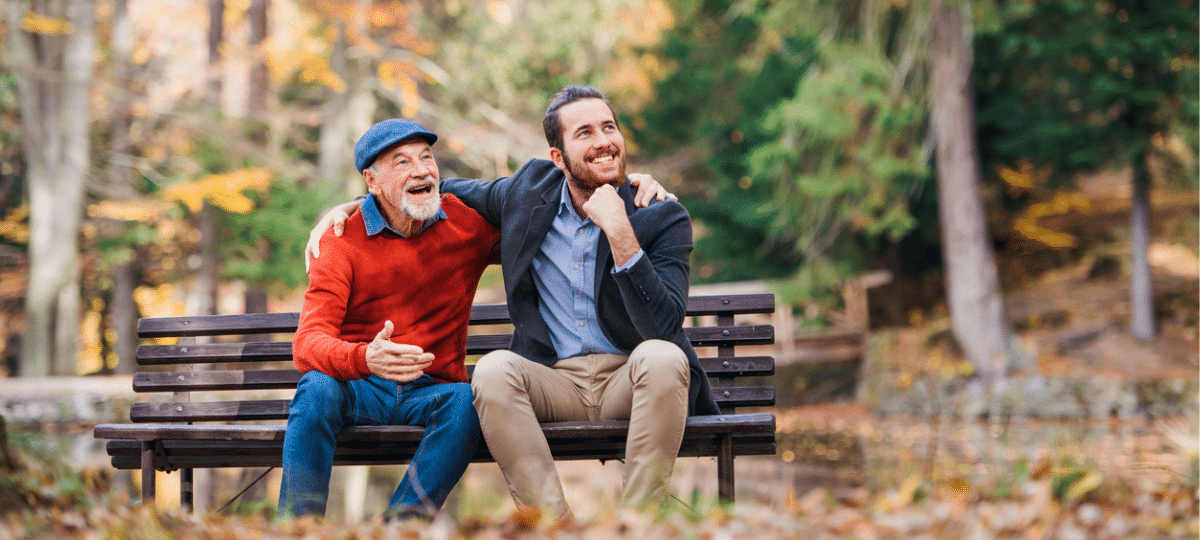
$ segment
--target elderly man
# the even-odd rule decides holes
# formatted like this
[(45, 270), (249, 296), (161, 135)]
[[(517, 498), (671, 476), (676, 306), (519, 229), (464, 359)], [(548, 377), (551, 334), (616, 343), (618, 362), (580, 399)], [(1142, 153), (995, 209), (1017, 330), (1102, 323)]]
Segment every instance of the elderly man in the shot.
[[(624, 140), (611, 105), (597, 89), (569, 86), (556, 95), (542, 121), (552, 160), (530, 160), (513, 176), (492, 181), (448, 179), (441, 185), (501, 230), (501, 265), (514, 332), (509, 349), (486, 354), (476, 365), (472, 386), (486, 444), (505, 476), (515, 503), (541, 507), (557, 518), (571, 518), (550, 450), (538, 422), (609, 419), (630, 420), (622, 504), (638, 508), (664, 502), (688, 414), (718, 414), (705, 374), (682, 328), (686, 308), (691, 240), (690, 219), (684, 207), (674, 200), (649, 203), (640, 190), (636, 196), (626, 181)], [(317, 227), (320, 232), (341, 212), (333, 211)]]
[(477, 451), (480, 430), (464, 363), (468, 319), (477, 282), (498, 247), (498, 231), (453, 195), (439, 193), (439, 170), (431, 151), (438, 135), (409, 120), (389, 119), (372, 126), (355, 145), (355, 161), (370, 190), (359, 212), (347, 221), (342, 237), (326, 234), (324, 255), (309, 267), (310, 281), (294, 342), (294, 362), (303, 375), (291, 404), (283, 451), (283, 476), (279, 505), (279, 515), (323, 514), (325, 510), (336, 435), (343, 427), (354, 425), (424, 425), (425, 434), (389, 505), (387, 517), (430, 516), (439, 509)]

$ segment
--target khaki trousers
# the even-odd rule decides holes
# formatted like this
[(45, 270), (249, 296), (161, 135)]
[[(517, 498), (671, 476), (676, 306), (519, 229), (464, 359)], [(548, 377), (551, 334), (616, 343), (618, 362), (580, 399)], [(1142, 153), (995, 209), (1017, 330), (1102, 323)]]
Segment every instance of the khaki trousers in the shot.
[(503, 473), (516, 504), (538, 506), (560, 519), (571, 516), (547, 441), (538, 424), (542, 422), (593, 420), (629, 420), (622, 505), (637, 507), (664, 502), (670, 493), (669, 481), (681, 443), (687, 415), (687, 393), (690, 375), (687, 358), (679, 347), (667, 341), (651, 340), (642, 343), (629, 356), (598, 354), (560, 360), (552, 366), (544, 366), (506, 350), (489, 353), (477, 362), (472, 379), (474, 402), (487, 446)]

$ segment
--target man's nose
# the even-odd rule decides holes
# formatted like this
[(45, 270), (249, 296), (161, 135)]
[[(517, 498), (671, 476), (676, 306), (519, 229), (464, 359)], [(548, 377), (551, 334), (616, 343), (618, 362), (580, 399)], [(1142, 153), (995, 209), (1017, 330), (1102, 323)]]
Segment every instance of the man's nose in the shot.
[(417, 176), (422, 177), (429, 176), (432, 168), (430, 164), (423, 160), (419, 160), (416, 164), (415, 172)]
[(605, 148), (613, 145), (614, 135), (601, 132), (597, 134), (597, 136), (593, 138), (593, 148)]

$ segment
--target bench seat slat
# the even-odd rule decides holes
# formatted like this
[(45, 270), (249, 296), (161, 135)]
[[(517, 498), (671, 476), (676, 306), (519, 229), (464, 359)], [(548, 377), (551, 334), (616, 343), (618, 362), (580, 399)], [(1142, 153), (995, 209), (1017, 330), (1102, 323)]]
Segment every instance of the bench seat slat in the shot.
[[(104, 424), (96, 427), (96, 437), (112, 439), (105, 446), (117, 468), (139, 468), (140, 462), (141, 440), (161, 440), (168, 461), (172, 467), (213, 466), (229, 467), (278, 465), (286, 426), (225, 426)], [(732, 433), (735, 451), (741, 454), (774, 452), (775, 418), (769, 413), (744, 414), (692, 417), (687, 420), (680, 456), (699, 456), (714, 455), (716, 450), (715, 435)], [(589, 459), (618, 456), (623, 451), (628, 428), (628, 421), (603, 421), (599, 422), (559, 422), (542, 424), (543, 430), (558, 459)], [(373, 459), (380, 463), (395, 463), (410, 460), (424, 429), (417, 426), (355, 426), (340, 433), (335, 459), (341, 462), (360, 462)], [(484, 447), (475, 460), (491, 460)]]
[[(97, 437), (107, 439), (128, 439), (143, 440), (166, 439), (224, 441), (282, 441), (286, 425), (203, 425), (169, 424), (136, 425), (130, 424), (102, 424), (95, 427), (94, 432)], [(688, 417), (685, 432), (689, 434), (706, 434), (756, 432), (775, 432), (774, 416), (766, 412)], [(628, 421), (544, 422), (541, 427), (548, 438), (587, 436), (624, 436), (628, 429)], [(339, 433), (339, 441), (352, 441), (419, 440), (424, 428), (417, 426), (352, 426)]]
[[(168, 440), (163, 442), (163, 450), (171, 461), (217, 454), (227, 457), (230, 463), (234, 463), (248, 456), (260, 456), (278, 454), (282, 451), (283, 441), (222, 441)], [(334, 457), (380, 455), (395, 457), (400, 456), (409, 461), (416, 447), (404, 449), (407, 445), (417, 441), (420, 433), (418, 429), (416, 438), (366, 444), (339, 444)], [(547, 439), (554, 441), (554, 446), (566, 453), (578, 453), (583, 450), (623, 451), (626, 443), (623, 438), (578, 438), (574, 439)], [(141, 446), (140, 441), (129, 439), (111, 440), (106, 446), (107, 453), (113, 458), (140, 456)], [(713, 444), (713, 435), (697, 434), (685, 434), (681, 447), (693, 453), (702, 452)], [(734, 434), (734, 443), (740, 445), (756, 445), (774, 440), (773, 434), (763, 433)], [(481, 454), (486, 456), (486, 446)]]
[[(278, 467), (281, 463), (281, 453), (278, 448), (268, 453), (249, 453), (238, 455), (220, 454), (214, 450), (205, 455), (172, 456), (168, 459), (172, 468), (261, 467)], [(391, 465), (411, 461), (412, 446), (394, 446), (380, 451), (360, 451), (335, 450), (334, 465)], [(623, 447), (599, 448), (582, 446), (552, 447), (552, 454), (556, 460), (620, 459)], [(734, 435), (733, 451), (739, 456), (752, 455), (774, 455), (778, 449), (773, 437), (745, 438)], [(714, 442), (681, 447), (678, 457), (711, 457), (716, 455), (717, 449)], [(118, 469), (140, 469), (140, 457), (135, 454), (122, 454), (111, 458), (112, 465)], [(490, 455), (482, 450), (473, 460), (477, 462), (491, 462)]]

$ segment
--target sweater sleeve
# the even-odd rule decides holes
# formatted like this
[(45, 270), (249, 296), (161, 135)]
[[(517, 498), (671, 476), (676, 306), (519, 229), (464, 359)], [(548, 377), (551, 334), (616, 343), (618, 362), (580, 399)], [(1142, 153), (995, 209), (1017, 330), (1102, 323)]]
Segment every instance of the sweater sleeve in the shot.
[(321, 245), (326, 246), (327, 254), (313, 261), (310, 270), (310, 284), (305, 293), (304, 302), (298, 326), (293, 342), (293, 357), (296, 368), (302, 372), (317, 370), (339, 380), (349, 380), (365, 378), (371, 375), (366, 363), (366, 350), (369, 342), (351, 342), (340, 339), (340, 329), (345, 318), (353, 279), (352, 265), (348, 256), (352, 251), (342, 239), (335, 237), (331, 231), (326, 231)]

